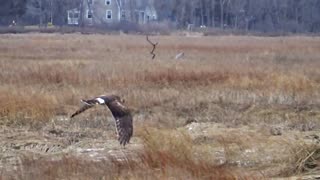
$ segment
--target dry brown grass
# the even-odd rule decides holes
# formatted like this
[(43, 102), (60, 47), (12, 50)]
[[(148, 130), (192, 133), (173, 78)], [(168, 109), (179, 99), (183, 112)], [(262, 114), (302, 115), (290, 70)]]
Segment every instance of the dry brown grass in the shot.
[(262, 176), (252, 173), (246, 173), (239, 168), (219, 165), (209, 161), (200, 161), (196, 157), (201, 155), (200, 153), (196, 156), (193, 153), (194, 146), (187, 134), (178, 134), (173, 131), (161, 131), (154, 129), (141, 129), (139, 135), (143, 140), (144, 149), (135, 155), (128, 153), (122, 158), (111, 157), (100, 160), (92, 160), (70, 155), (57, 155), (53, 158), (44, 156), (22, 156), (21, 161), (21, 166), (17, 167), (14, 174), (0, 169), (0, 174), (3, 178), (24, 179), (114, 179), (172, 179), (237, 179), (257, 179)]
[[(194, 120), (198, 122), (216, 122), (231, 127), (240, 127), (244, 125), (257, 129), (262, 129), (266, 136), (270, 136), (269, 129), (274, 126), (278, 126), (285, 130), (299, 130), (303, 131), (316, 130), (320, 127), (319, 117), (320, 79), (320, 45), (318, 37), (285, 37), (271, 38), (238, 36), (200, 37), (156, 36), (150, 38), (159, 43), (156, 60), (152, 61), (149, 53), (150, 47), (143, 36), (118, 36), (92, 35), (23, 34), (19, 35), (0, 35), (0, 124), (14, 127), (18, 125), (38, 127), (50, 122), (57, 115), (67, 116), (77, 108), (79, 99), (90, 97), (105, 93), (116, 93), (124, 97), (128, 106), (132, 108), (135, 115), (135, 125), (162, 128), (157, 134), (168, 133), (172, 141), (163, 141), (159, 143), (152, 139), (155, 135), (137, 134), (141, 138), (148, 137), (144, 142), (147, 148), (140, 158), (144, 163), (139, 168), (148, 170), (150, 177), (163, 178), (176, 175), (178, 171), (188, 177), (222, 176), (235, 177), (228, 167), (220, 167), (204, 161), (197, 162), (187, 150), (196, 144), (183, 135), (175, 139), (168, 128), (173, 129), (183, 126), (187, 121)], [(73, 157), (66, 157), (61, 161), (53, 164), (49, 174), (55, 174), (69, 167), (77, 172), (87, 172), (90, 178), (91, 173), (83, 170), (88, 162), (73, 159)], [(281, 175), (290, 175), (295, 173), (295, 169), (304, 170), (303, 166), (298, 165), (310, 160), (308, 156), (313, 152), (300, 154), (293, 150), (291, 152), (299, 157), (292, 161), (293, 166)], [(230, 138), (222, 135), (217, 138), (226, 151), (230, 144), (240, 143), (245, 140), (238, 138)], [(99, 168), (110, 168), (108, 162), (92, 163), (92, 168), (96, 168), (101, 177), (105, 177), (105, 172), (100, 172)], [(120, 179), (127, 177), (121, 171), (122, 166), (111, 170), (121, 173), (116, 174)], [(174, 60), (175, 55), (182, 51), (186, 54), (183, 60)], [(133, 179), (143, 172), (129, 169)], [(41, 167), (46, 161), (35, 162), (35, 167)], [(257, 142), (262, 139), (253, 139), (248, 146)]]

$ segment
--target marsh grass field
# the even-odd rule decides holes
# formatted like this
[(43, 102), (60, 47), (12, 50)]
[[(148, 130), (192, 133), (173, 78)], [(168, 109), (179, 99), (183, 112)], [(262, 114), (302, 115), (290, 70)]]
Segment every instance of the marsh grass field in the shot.
[[(257, 179), (275, 177), (295, 177), (319, 175), (320, 171), (320, 38), (300, 36), (275, 37), (233, 36), (149, 36), (152, 41), (159, 42), (155, 52), (157, 56), (153, 61), (149, 53), (152, 47), (147, 43), (145, 36), (131, 35), (27, 34), (12, 35), (0, 35), (0, 123), (1, 127), (0, 142), (0, 174), (3, 179), (139, 179), (231, 179)], [(134, 116), (134, 136), (132, 142), (124, 150), (117, 144), (112, 117), (110, 113), (101, 107), (90, 110), (73, 119), (68, 118), (80, 105), (80, 99), (93, 97), (102, 94), (118, 94), (126, 100), (126, 105), (131, 108)], [(176, 60), (175, 55), (181, 52), (186, 53), (183, 58)]]

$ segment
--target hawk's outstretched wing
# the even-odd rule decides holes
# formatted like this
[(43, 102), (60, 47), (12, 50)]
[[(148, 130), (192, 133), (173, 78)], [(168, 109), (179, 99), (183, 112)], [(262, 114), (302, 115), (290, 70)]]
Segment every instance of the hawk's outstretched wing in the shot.
[(130, 140), (133, 134), (133, 129), (132, 116), (128, 108), (127, 108), (117, 100), (115, 100), (108, 104), (107, 104), (109, 108), (115, 119), (116, 123), (116, 127), (118, 134), (118, 141), (119, 141), (121, 145), (125, 146)]
[(89, 100), (82, 100), (80, 101), (84, 103), (83, 106), (74, 113), (71, 115), (71, 119), (72, 118), (77, 115), (87, 110), (88, 109), (92, 108), (97, 102), (97, 100), (93, 99)]

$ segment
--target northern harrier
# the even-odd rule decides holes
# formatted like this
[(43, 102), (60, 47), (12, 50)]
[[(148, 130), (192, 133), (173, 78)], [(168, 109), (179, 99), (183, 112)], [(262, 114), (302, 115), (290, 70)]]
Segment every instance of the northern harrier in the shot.
[(71, 118), (81, 113), (97, 104), (104, 105), (102, 106), (107, 106), (111, 112), (115, 120), (116, 129), (118, 137), (118, 141), (119, 141), (121, 145), (125, 146), (129, 142), (131, 137), (132, 137), (133, 131), (132, 116), (130, 110), (122, 104), (123, 102), (120, 98), (119, 96), (113, 95), (101, 95), (101, 96), (93, 98), (94, 99), (85, 100), (81, 100), (84, 104), (81, 108), (71, 115)]

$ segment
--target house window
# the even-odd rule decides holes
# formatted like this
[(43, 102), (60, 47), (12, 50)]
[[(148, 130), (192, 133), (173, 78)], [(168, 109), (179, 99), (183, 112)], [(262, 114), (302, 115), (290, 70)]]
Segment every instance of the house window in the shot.
[(126, 12), (127, 11), (123, 10), (121, 12), (121, 19), (124, 20), (126, 19)]
[(107, 20), (111, 20), (112, 18), (112, 10), (107, 10), (106, 13), (106, 18)]
[(92, 15), (92, 11), (88, 10), (87, 11), (87, 17), (88, 19), (92, 19), (93, 13)]
[(111, 5), (111, 0), (105, 0), (105, 4), (107, 5)]
[(79, 12), (75, 12), (73, 15), (73, 18), (79, 18)]
[(79, 11), (75, 10), (72, 10), (68, 11), (68, 24), (71, 25), (78, 25), (79, 21), (79, 13), (80, 15)]

